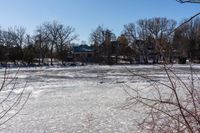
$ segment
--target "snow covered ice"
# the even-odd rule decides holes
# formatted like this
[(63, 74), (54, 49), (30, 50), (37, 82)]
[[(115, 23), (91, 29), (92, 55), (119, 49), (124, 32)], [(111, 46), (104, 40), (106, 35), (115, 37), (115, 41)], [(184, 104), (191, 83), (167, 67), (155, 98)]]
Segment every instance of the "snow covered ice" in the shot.
[[(26, 93), (32, 92), (28, 102), (22, 111), (10, 121), (4, 125), (0, 132), (5, 133), (89, 133), (87, 132), (96, 133), (127, 133), (136, 132), (136, 125), (135, 120), (140, 119), (143, 115), (139, 115), (131, 109), (125, 109), (123, 108), (126, 103), (126, 101), (129, 97), (123, 88), (125, 88), (127, 84), (132, 87), (145, 87), (146, 83), (145, 81), (133, 76), (126, 68), (138, 73), (145, 73), (153, 77), (158, 80), (164, 80), (165, 74), (156, 66), (103, 66), (93, 65), (91, 66), (56, 68), (50, 68), (46, 67), (36, 68), (21, 68), (18, 74), (17, 87), (18, 87), (15, 93), (21, 92), (20, 91), (27, 80)], [(184, 70), (188, 67), (176, 65), (176, 69)], [(16, 73), (17, 69), (11, 69), (8, 71), (12, 74)], [(2, 76), (5, 69), (1, 69), (0, 72)], [(183, 77), (188, 75), (181, 73)], [(199, 70), (198, 65), (195, 69)]]

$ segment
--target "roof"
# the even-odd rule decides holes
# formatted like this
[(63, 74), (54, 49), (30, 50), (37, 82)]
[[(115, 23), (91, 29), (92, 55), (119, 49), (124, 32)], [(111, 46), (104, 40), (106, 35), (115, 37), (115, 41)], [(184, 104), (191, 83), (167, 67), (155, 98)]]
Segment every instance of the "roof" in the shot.
[(73, 47), (73, 51), (74, 53), (85, 52), (93, 52), (93, 50), (91, 46), (85, 45), (81, 45), (79, 46), (75, 46)]

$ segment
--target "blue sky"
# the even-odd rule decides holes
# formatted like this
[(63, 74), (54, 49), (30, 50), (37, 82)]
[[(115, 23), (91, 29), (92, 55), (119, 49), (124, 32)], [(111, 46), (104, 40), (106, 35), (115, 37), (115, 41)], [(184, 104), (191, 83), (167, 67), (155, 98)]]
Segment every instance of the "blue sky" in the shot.
[(6, 28), (12, 26), (22, 26), (26, 27), (28, 33), (33, 34), (36, 27), (44, 22), (51, 21), (55, 20), (66, 25), (70, 25), (76, 29), (77, 34), (79, 34), (79, 40), (82, 41), (83, 40), (88, 41), (89, 35), (98, 25), (103, 25), (103, 26), (111, 29), (116, 35), (120, 34), (123, 28), (123, 25), (131, 22), (135, 22), (139, 19), (143, 18), (160, 17), (165, 17), (177, 20), (179, 21), (183, 19), (191, 16), (200, 11), (200, 4), (181, 4), (176, 2), (176, 0), (0, 0), (0, 24), (2, 28)]

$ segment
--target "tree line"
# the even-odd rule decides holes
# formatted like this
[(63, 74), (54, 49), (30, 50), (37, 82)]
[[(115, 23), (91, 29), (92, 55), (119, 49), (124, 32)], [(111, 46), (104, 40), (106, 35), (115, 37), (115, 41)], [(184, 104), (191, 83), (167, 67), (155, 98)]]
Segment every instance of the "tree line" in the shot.
[[(159, 63), (163, 60), (170, 63), (177, 61), (180, 63), (185, 63), (187, 59), (194, 62), (200, 62), (200, 18), (196, 18), (176, 29), (178, 25), (176, 20), (159, 17), (147, 19), (141, 19), (134, 23), (125, 24), (121, 35), (117, 37), (109, 28), (104, 28), (103, 26), (99, 26), (93, 31), (91, 33), (89, 38), (91, 47), (93, 50), (93, 63), (117, 64), (123, 61), (131, 63), (146, 63), (144, 64), (153, 63)], [(67, 61), (67, 57), (73, 57), (73, 43), (78, 37), (73, 27), (64, 25), (54, 21), (50, 22), (44, 23), (36, 28), (34, 35), (27, 34), (25, 28), (19, 27), (8, 28), (7, 30), (0, 29), (0, 62), (4, 64), (8, 62), (12, 62), (15, 64), (28, 64), (28, 65), (36, 63), (40, 65), (45, 65), (45, 59), (49, 59), (49, 65), (53, 65), (54, 60), (60, 61), (63, 65)]]
[(77, 36), (74, 28), (70, 26), (66, 26), (57, 22), (54, 21), (52, 22), (45, 23), (37, 27), (35, 31), (35, 34), (31, 36), (27, 34), (25, 28), (21, 27), (18, 27), (10, 28), (7, 30), (0, 30), (0, 62), (3, 63), (12, 62), (15, 64), (21, 63), (31, 65), (29, 64), (37, 63), (40, 65), (45, 64), (44, 60), (45, 58), (49, 58), (50, 60), (50, 64), (53, 65), (53, 60), (56, 59), (60, 60), (63, 64), (65, 58), (68, 54), (70, 51), (70, 47), (73, 41), (77, 39)]
[[(111, 55), (115, 55), (115, 60), (117, 63), (118, 56), (122, 56), (131, 62), (135, 60), (139, 63), (143, 63), (147, 64), (151, 62), (152, 63), (159, 63), (159, 61), (163, 61), (163, 58), (167, 62), (171, 63), (174, 61), (178, 61), (181, 63), (185, 63), (187, 58), (188, 60), (193, 61), (199, 62), (200, 58), (200, 42), (199, 44), (200, 38), (200, 18), (197, 18), (183, 25), (177, 29), (177, 21), (172, 19), (156, 17), (155, 18), (145, 19), (141, 19), (134, 23), (125, 24), (121, 36), (116, 38), (115, 34), (110, 30), (101, 26), (100, 26), (90, 34), (90, 39), (94, 47), (95, 51), (96, 58), (102, 59), (102, 57), (106, 57), (108, 59), (104, 59), (107, 63), (111, 63)], [(116, 40), (116, 46), (111, 44)]]

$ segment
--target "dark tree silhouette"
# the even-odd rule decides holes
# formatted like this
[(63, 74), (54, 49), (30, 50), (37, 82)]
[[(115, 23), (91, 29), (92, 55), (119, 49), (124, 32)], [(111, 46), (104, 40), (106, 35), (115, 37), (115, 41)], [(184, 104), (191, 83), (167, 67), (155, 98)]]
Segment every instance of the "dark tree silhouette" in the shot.
[(200, 3), (200, 0), (176, 0), (177, 2), (184, 3)]

